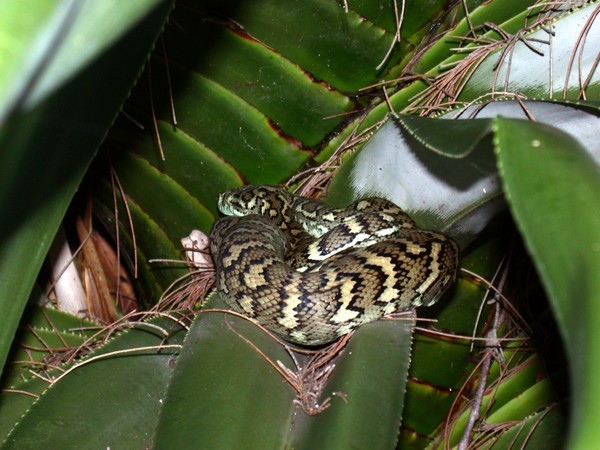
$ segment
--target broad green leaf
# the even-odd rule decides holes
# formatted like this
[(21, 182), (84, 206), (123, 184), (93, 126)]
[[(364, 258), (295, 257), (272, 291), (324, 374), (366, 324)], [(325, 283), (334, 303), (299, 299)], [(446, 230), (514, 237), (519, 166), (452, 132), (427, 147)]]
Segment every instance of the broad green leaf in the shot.
[[(130, 197), (135, 198), (138, 206), (143, 209), (143, 212), (154, 219), (159, 227), (171, 237), (172, 241), (176, 242), (179, 238), (187, 235), (191, 229), (204, 225), (204, 228), (214, 220), (214, 216), (192, 196), (171, 178), (158, 170), (147, 161), (138, 157), (133, 153), (124, 153), (121, 157), (119, 163), (120, 173), (127, 171), (139, 175), (134, 177), (121, 177), (121, 183), (124, 190)], [(153, 189), (148, 189), (148, 182), (152, 185)]]
[[(600, 144), (597, 138), (597, 131), (600, 126), (600, 103), (591, 101), (546, 100), (548, 101), (499, 101), (455, 110), (441, 117), (447, 119), (465, 119), (466, 122), (477, 123), (478, 121), (468, 120), (475, 118), (479, 119), (501, 117), (529, 120), (547, 124), (567, 133), (580, 144), (581, 144), (588, 154), (600, 164)], [(446, 122), (436, 122), (436, 124), (427, 125), (427, 133), (420, 133), (420, 138), (425, 140), (427, 145), (435, 149), (449, 151), (457, 151), (462, 142), (462, 134), (455, 140), (444, 142), (443, 137), (448, 126)], [(421, 122), (426, 119), (416, 118)], [(455, 130), (460, 133), (460, 129)]]
[[(279, 52), (239, 30), (233, 30), (216, 23), (204, 22), (205, 16), (198, 11), (183, 5), (173, 14), (178, 26), (168, 27), (165, 34), (166, 58), (184, 66), (189, 71), (199, 73), (230, 91), (245, 102), (263, 113), (286, 134), (294, 137), (307, 146), (316, 145), (342, 121), (339, 115), (351, 111), (355, 106), (353, 100), (341, 93), (313, 80), (303, 69)], [(190, 46), (204, 50), (202, 59), (196, 53), (189, 51)]]
[(391, 448), (397, 445), (399, 428), (402, 422), (405, 398), (406, 383), (411, 358), (412, 338), (414, 314), (408, 314), (397, 322), (389, 321), (378, 321), (361, 327), (349, 342), (345, 352), (337, 363), (324, 395), (332, 397), (332, 406), (320, 415), (311, 417), (298, 412), (288, 447), (308, 450), (316, 448)]
[[(0, 4), (0, 28), (1, 32), (0, 45), (0, 59), (2, 63), (2, 70), (0, 70), (0, 96), (3, 100), (0, 106), (0, 123), (3, 123), (17, 98), (22, 94), (22, 89), (27, 83), (26, 73), (32, 78), (35, 61), (31, 61), (32, 55), (32, 48), (41, 47), (44, 42), (39, 42), (40, 31), (46, 28), (49, 35), (53, 30), (56, 35), (58, 29), (62, 24), (62, 20), (69, 9), (74, 8), (73, 2), (62, 2), (62, 5), (57, 2), (46, 2), (42, 4), (34, 0), (16, 2), (5, 1)], [(25, 9), (36, 13), (24, 14)], [(36, 54), (35, 58), (39, 61), (41, 54)], [(48, 17), (54, 19), (49, 21)]]
[[(164, 400), (164, 394), (172, 373), (175, 359), (185, 331), (179, 322), (170, 318), (162, 317), (136, 326), (120, 335), (87, 357), (88, 362), (80, 362), (67, 373), (54, 371), (50, 373), (54, 380), (26, 412), (4, 442), (3, 448), (116, 448), (122, 446), (128, 448), (142, 448), (151, 442), (158, 416)], [(10, 416), (13, 407), (18, 407), (7, 396), (20, 396), (15, 393), (4, 393), (3, 411)], [(29, 385), (25, 383), (21, 388), (26, 391)]]
[[(331, 406), (319, 415), (307, 416), (294, 401), (295, 392), (265, 358), (275, 364), (280, 361), (294, 371), (296, 366), (284, 348), (247, 321), (221, 312), (212, 312), (208, 309), (198, 315), (187, 337), (170, 386), (161, 415), (154, 444), (156, 448), (230, 448), (245, 443), (246, 448), (347, 448), (352, 445), (388, 448), (395, 446), (400, 421), (411, 345), (410, 333), (412, 327), (410, 317), (401, 322), (383, 321), (362, 327), (350, 341), (343, 355), (335, 361), (335, 370), (321, 397), (315, 402), (321, 406), (327, 397), (331, 397)], [(220, 305), (215, 296), (210, 303), (211, 308)], [(303, 355), (296, 355), (298, 361), (305, 362)]]
[(600, 312), (600, 256), (600, 217), (597, 213), (600, 196), (600, 168), (572, 137), (546, 125), (506, 119), (496, 119), (496, 142), (499, 166), (508, 202), (548, 293), (565, 342), (569, 357), (573, 391), (571, 448), (591, 448), (597, 441), (597, 431), (600, 421), (596, 406), (600, 395), (600, 384), (597, 374), (600, 367), (600, 336), (596, 331), (595, 318)]
[[(153, 60), (151, 64), (153, 77), (153, 85), (157, 91), (154, 98), (158, 119), (166, 122), (164, 128), (172, 121), (171, 117), (168, 79), (164, 77), (168, 70), (170, 82), (179, 88), (173, 90), (173, 103), (177, 120), (177, 129), (168, 128), (170, 132), (182, 131), (200, 144), (210, 149), (236, 168), (244, 178), (253, 183), (260, 182), (261, 178), (271, 183), (281, 182), (286, 174), (293, 173), (310, 155), (301, 149), (298, 144), (280, 133), (269, 121), (265, 115), (231, 91), (214, 81), (200, 74), (191, 72), (177, 62), (169, 62), (168, 68), (159, 61)], [(170, 148), (165, 148), (166, 157)], [(143, 82), (137, 89), (145, 87)]]
[[(195, 319), (186, 338), (162, 409), (153, 444), (154, 448), (222, 448), (235, 447), (243, 442), (256, 448), (275, 448), (284, 436), (286, 427), (293, 409), (293, 391), (259, 353), (238, 335), (249, 335), (254, 343), (274, 361), (281, 360), (287, 365), (291, 364), (289, 356), (284, 349), (245, 320), (220, 312), (201, 312)], [(222, 303), (212, 300), (208, 306), (222, 307)]]
[[(11, 31), (10, 39), (2, 39), (3, 68), (0, 72), (0, 92), (12, 92), (1, 101), (0, 144), (2, 151), (0, 206), (2, 217), (0, 224), (0, 277), (3, 281), (0, 287), (0, 363), (2, 367), (36, 276), (65, 211), (102, 139), (137, 76), (170, 8), (170, 3), (165, 1), (131, 1), (122, 9), (119, 2), (63, 1), (46, 2), (44, 7), (28, 7), (21, 0), (3, 1), (0, 25), (8, 21), (11, 25), (0, 29)], [(6, 50), (6, 46), (14, 45), (15, 52)], [(113, 67), (120, 67), (116, 75)]]
[(67, 347), (75, 348), (91, 344), (95, 339), (88, 340), (99, 331), (98, 324), (55, 310), (57, 309), (31, 304), (24, 312), (22, 322), (28, 324), (18, 329), (8, 358), (9, 362), (2, 375), (2, 392), (0, 392), (0, 440), (3, 440), (25, 412), (29, 409), (35, 400), (47, 387), (48, 383), (32, 374), (41, 372), (56, 364), (56, 360), (64, 360), (64, 353)]
[[(176, 278), (186, 273), (181, 266), (170, 263), (150, 263), (152, 259), (181, 260), (181, 254), (180, 245), (176, 245), (151, 217), (144, 211), (143, 206), (129, 199), (128, 204), (131, 217), (131, 222), (135, 235), (135, 245), (131, 234), (131, 228), (126, 224), (119, 222), (119, 241), (123, 243), (123, 247), (128, 251), (124, 253), (124, 259), (129, 263), (129, 267), (133, 268), (135, 259), (134, 252), (137, 252), (138, 274), (137, 280), (139, 285), (143, 287), (145, 296), (141, 298), (147, 308), (153, 306), (163, 293), (166, 286), (170, 285)], [(109, 230), (114, 231), (116, 219), (113, 208), (99, 203), (96, 208), (96, 216), (105, 226)], [(104, 198), (111, 198), (113, 187), (103, 184), (99, 186)], [(125, 211), (122, 199), (118, 196), (117, 211)]]
[[(213, 220), (219, 213), (216, 202), (218, 194), (228, 189), (239, 186), (240, 182), (239, 175), (232, 166), (226, 163), (215, 153), (180, 129), (174, 129), (161, 121), (158, 126), (162, 146), (167, 152), (164, 159), (160, 157), (160, 152), (152, 136), (133, 131), (124, 135), (135, 145), (123, 154), (112, 155), (112, 163), (119, 168), (119, 174), (127, 175), (128, 171), (135, 172), (134, 164), (143, 165), (146, 160), (148, 165), (147, 170), (151, 171), (156, 178), (173, 181), (164, 181), (163, 184), (168, 183), (167, 189), (174, 197), (177, 186), (193, 197), (192, 202), (203, 214), (202, 220), (195, 226), (208, 232)], [(139, 192), (124, 189), (127, 193), (134, 197), (138, 197)], [(179, 195), (185, 195), (179, 191)]]

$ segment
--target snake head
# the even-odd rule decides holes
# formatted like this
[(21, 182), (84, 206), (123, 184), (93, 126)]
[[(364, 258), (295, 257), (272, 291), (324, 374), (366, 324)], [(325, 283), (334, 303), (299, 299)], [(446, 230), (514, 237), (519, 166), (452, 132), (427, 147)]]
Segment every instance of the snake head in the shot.
[(270, 218), (277, 223), (277, 217), (281, 215), (281, 212), (287, 210), (287, 205), (291, 202), (288, 198), (289, 194), (283, 189), (275, 186), (261, 185), (249, 185), (226, 191), (219, 196), (218, 203), (218, 208), (223, 214), (231, 216), (243, 216), (257, 214)]

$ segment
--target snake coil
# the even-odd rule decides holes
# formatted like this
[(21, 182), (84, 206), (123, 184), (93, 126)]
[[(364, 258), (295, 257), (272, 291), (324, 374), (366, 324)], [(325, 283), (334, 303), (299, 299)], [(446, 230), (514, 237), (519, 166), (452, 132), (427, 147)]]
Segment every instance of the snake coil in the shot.
[(321, 345), (332, 341), (364, 324), (395, 312), (435, 303), (454, 281), (458, 270), (459, 249), (455, 242), (441, 233), (419, 229), (411, 218), (393, 203), (381, 198), (360, 199), (343, 209), (332, 208), (320, 202), (291, 194), (282, 188), (263, 185), (250, 185), (223, 193), (219, 198), (219, 209), (228, 216), (215, 221), (210, 236), (211, 250), (216, 272), (216, 287), (223, 300), (234, 310), (251, 318), (288, 341), (304, 345)]

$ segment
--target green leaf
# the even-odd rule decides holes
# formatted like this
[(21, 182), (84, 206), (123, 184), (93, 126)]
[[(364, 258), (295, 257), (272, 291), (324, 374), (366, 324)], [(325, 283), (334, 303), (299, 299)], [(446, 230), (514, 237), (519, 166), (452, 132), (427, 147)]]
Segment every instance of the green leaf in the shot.
[[(487, 1), (470, 11), (468, 20), (464, 19), (444, 38), (423, 53), (419, 60), (424, 64), (418, 68), (426, 72), (410, 85), (400, 88), (389, 97), (389, 102), (380, 102), (365, 116), (353, 121), (327, 144), (317, 158), (322, 163), (352, 134), (363, 132), (383, 120), (390, 111), (414, 114), (418, 113), (430, 116), (447, 110), (453, 106), (482, 102), (491, 98), (514, 98), (517, 94), (538, 99), (567, 98), (575, 100), (581, 98), (593, 99), (597, 97), (599, 76), (595, 61), (598, 50), (598, 40), (590, 37), (594, 31), (586, 29), (597, 2), (575, 10), (559, 9), (548, 24), (521, 36), (523, 29), (539, 18), (540, 8), (530, 9), (531, 1)], [(498, 41), (497, 49), (489, 47), (489, 53), (472, 56), (477, 44), (473, 42), (469, 22), (474, 26), (477, 33), (476, 41), (488, 46), (491, 41)], [(506, 37), (500, 36), (497, 31), (484, 32), (476, 26), (495, 24), (505, 31)], [(547, 29), (552, 32), (551, 47)], [(573, 54), (576, 62), (569, 67)], [(455, 49), (453, 54), (448, 53), (451, 48)], [(462, 67), (455, 67), (459, 63), (463, 63)], [(464, 36), (471, 38), (463, 41)]]
[(243, 25), (244, 31), (308, 71), (316, 79), (325, 81), (336, 90), (353, 92), (363, 87), (377, 82), (380, 71), (377, 67), (384, 57), (392, 41), (394, 34), (365, 19), (351, 10), (346, 14), (337, 2), (314, 0), (292, 0), (284, 2), (276, 0), (265, 0), (251, 3), (229, 12), (232, 19)]
[(600, 335), (597, 331), (596, 320), (600, 310), (600, 217), (597, 212), (600, 195), (600, 171), (598, 166), (574, 139), (554, 128), (541, 124), (505, 119), (496, 119), (496, 142), (499, 166), (508, 202), (548, 293), (565, 342), (571, 366), (573, 397), (571, 448), (589, 448), (595, 446), (600, 419), (596, 406), (600, 398), (600, 381), (597, 375), (600, 368)]
[[(24, 415), (6, 439), (2, 448), (99, 448), (142, 448), (150, 444), (164, 397), (164, 392), (171, 376), (176, 355), (185, 331), (179, 322), (163, 317), (137, 326), (121, 334), (64, 374), (53, 371), (53, 382)], [(20, 406), (5, 397), (21, 395), (4, 393), (3, 413), (12, 415), (12, 408)], [(29, 385), (25, 384), (22, 389), (27, 390)]]
[(598, 106), (591, 102), (502, 101), (455, 110), (443, 116), (444, 120), (400, 114), (392, 116), (359, 151), (352, 154), (335, 174), (329, 192), (329, 201), (342, 206), (358, 197), (383, 195), (411, 213), (421, 226), (445, 230), (463, 246), (474, 238), (504, 205), (500, 198), (501, 192), (491, 138), (494, 117), (532, 118), (537, 121), (557, 126), (573, 135), (599, 163), (600, 155), (595, 132), (600, 125)]
[[(46, 253), (62, 218), (103, 137), (127, 95), (170, 8), (168, 1), (132, 1), (122, 8), (119, 2), (67, 1), (46, 3), (39, 9), (36, 2), (28, 8), (21, 0), (12, 0), (1, 4), (0, 29), (12, 31), (10, 39), (0, 39), (3, 63), (0, 73), (0, 92), (10, 92), (0, 103), (0, 147), (3, 153), (0, 169), (0, 208), (2, 215), (0, 222), (0, 277), (3, 281), (0, 286), (0, 366), (3, 366), (22, 312)], [(114, 67), (120, 67), (115, 75)]]
[[(267, 356), (275, 364), (280, 361), (294, 371), (294, 363), (284, 348), (247, 321), (221, 312), (213, 312), (209, 309), (199, 315), (192, 326), (179, 359), (161, 415), (154, 444), (155, 448), (232, 448), (245, 441), (246, 448), (347, 448), (352, 445), (388, 448), (395, 445), (402, 409), (406, 376), (410, 352), (411, 321), (382, 321), (362, 327), (350, 341), (344, 353), (335, 363), (335, 370), (318, 403), (331, 396), (331, 406), (319, 415), (309, 417), (294, 402), (295, 392), (266, 360)], [(216, 295), (211, 302), (211, 307), (219, 305)]]
[[(507, 374), (495, 383), (488, 379), (489, 387), (483, 397), (480, 412), (485, 416), (481, 418), (484, 424), (477, 428), (484, 431), (477, 432), (472, 436), (473, 440), (477, 439), (478, 434), (485, 435), (485, 429), (504, 425), (513, 421), (524, 421), (531, 415), (553, 403), (556, 399), (556, 395), (549, 378), (543, 378), (541, 382), (536, 381), (542, 369), (536, 356), (527, 358), (520, 366), (509, 368), (499, 368), (495, 361), (496, 369), (504, 370)], [(473, 409), (469, 406), (465, 408), (461, 415), (449, 425), (450, 429), (442, 429), (437, 436), (436, 445), (429, 445), (430, 449), (442, 449), (449, 445), (453, 447), (457, 445), (462, 437)], [(516, 355), (509, 351), (502, 354), (509, 360)]]
[[(333, 204), (344, 205), (360, 197), (377, 196), (386, 197), (408, 212), (421, 227), (445, 231), (456, 239), (463, 248), (486, 226), (502, 205), (498, 198), (500, 194), (491, 140), (485, 138), (490, 126), (488, 121), (444, 121), (437, 119), (415, 118), (403, 115), (387, 121), (360, 151), (352, 154), (335, 174), (329, 190), (329, 199)], [(461, 136), (454, 141), (443, 137), (455, 133)]]
[[(180, 322), (170, 318), (163, 317), (141, 324), (123, 333), (64, 373), (55, 371), (51, 374), (54, 381), (26, 413), (6, 439), (2, 448), (98, 448), (117, 447), (140, 448), (146, 446), (151, 440), (163, 399), (164, 391), (173, 370), (174, 359), (185, 332)], [(11, 404), (5, 401), (3, 411), (9, 411)]]
[(19, 382), (30, 379), (32, 375), (29, 371), (40, 367), (51, 362), (53, 357), (62, 352), (67, 348), (75, 348), (91, 337), (100, 328), (97, 323), (59, 311), (51, 307), (43, 307), (30, 303), (23, 314), (23, 322), (27, 323), (27, 326), (21, 326), (16, 334), (9, 357), (10, 365), (4, 372), (2, 376), (2, 385), (11, 389)]
[[(255, 183), (263, 179), (274, 184), (282, 181), (286, 174), (293, 173), (309, 157), (308, 153), (299, 148), (298, 144), (282, 135), (269, 121), (265, 115), (231, 91), (219, 84), (199, 74), (191, 72), (177, 62), (169, 62), (168, 68), (157, 61), (152, 61), (153, 85), (163, 87), (169, 86), (169, 80), (164, 77), (168, 72), (171, 83), (186, 88), (173, 91), (173, 98), (177, 120), (177, 128), (199, 143), (215, 152), (239, 170), (240, 174), (251, 183)], [(169, 92), (165, 89), (159, 89), (155, 98), (158, 119), (165, 122), (164, 128), (176, 133), (172, 126)], [(141, 83), (138, 88), (146, 87)]]
[[(297, 423), (291, 423), (294, 426), (288, 447), (301, 449), (330, 448), (391, 448), (397, 444), (404, 406), (406, 383), (411, 356), (414, 313), (394, 321), (378, 321), (361, 327), (352, 338), (336, 366), (330, 382), (327, 386), (325, 395), (330, 395), (334, 404), (320, 415), (312, 417), (301, 414), (297, 414)], [(344, 400), (332, 396), (342, 395)]]
[[(290, 366), (291, 361), (285, 350), (245, 320), (219, 312), (202, 312), (195, 320), (187, 336), (162, 409), (154, 443), (154, 448), (230, 448), (245, 442), (258, 448), (274, 448), (285, 436), (286, 425), (294, 408), (293, 403), (294, 393), (265, 359), (236, 333), (247, 336), (274, 361), (279, 360)], [(210, 306), (221, 307), (222, 303), (212, 300)]]
[(0, 397), (0, 440), (3, 440), (25, 412), (29, 409), (36, 399), (47, 388), (47, 382), (32, 373), (38, 374), (56, 364), (56, 360), (65, 360), (65, 352), (68, 347), (74, 348), (91, 344), (95, 339), (90, 339), (100, 329), (96, 323), (58, 311), (50, 307), (42, 307), (38, 305), (29, 305), (23, 316), (23, 320), (28, 326), (23, 326), (17, 331), (9, 357), (9, 362), (2, 375), (2, 391)]
[[(171, 62), (176, 61), (189, 71), (199, 73), (208, 79), (212, 80), (264, 114), (286, 134), (294, 137), (307, 146), (316, 145), (342, 121), (339, 115), (352, 110), (355, 102), (341, 93), (313, 80), (302, 68), (277, 51), (239, 30), (234, 30), (209, 22), (202, 23), (206, 17), (198, 11), (182, 5), (173, 13), (178, 27), (169, 27), (165, 35), (166, 55)], [(204, 50), (202, 59), (196, 53), (189, 51), (190, 47)], [(212, 43), (207, 47), (206, 42)]]

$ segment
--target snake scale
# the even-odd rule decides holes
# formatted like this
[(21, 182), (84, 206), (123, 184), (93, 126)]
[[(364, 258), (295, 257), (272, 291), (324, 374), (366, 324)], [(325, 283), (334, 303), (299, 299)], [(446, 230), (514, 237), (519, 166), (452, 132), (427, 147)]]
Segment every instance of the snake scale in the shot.
[(250, 185), (223, 193), (219, 198), (219, 210), (227, 215), (214, 223), (210, 236), (210, 246), (216, 272), (216, 288), (225, 302), (236, 311), (253, 319), (285, 340), (304, 345), (321, 345), (332, 341), (364, 324), (395, 312), (435, 303), (454, 281), (458, 270), (459, 249), (455, 242), (443, 234), (418, 228), (410, 217), (390, 201), (379, 198), (357, 200), (344, 209), (333, 208), (318, 201), (294, 195), (279, 187), (263, 185)]

